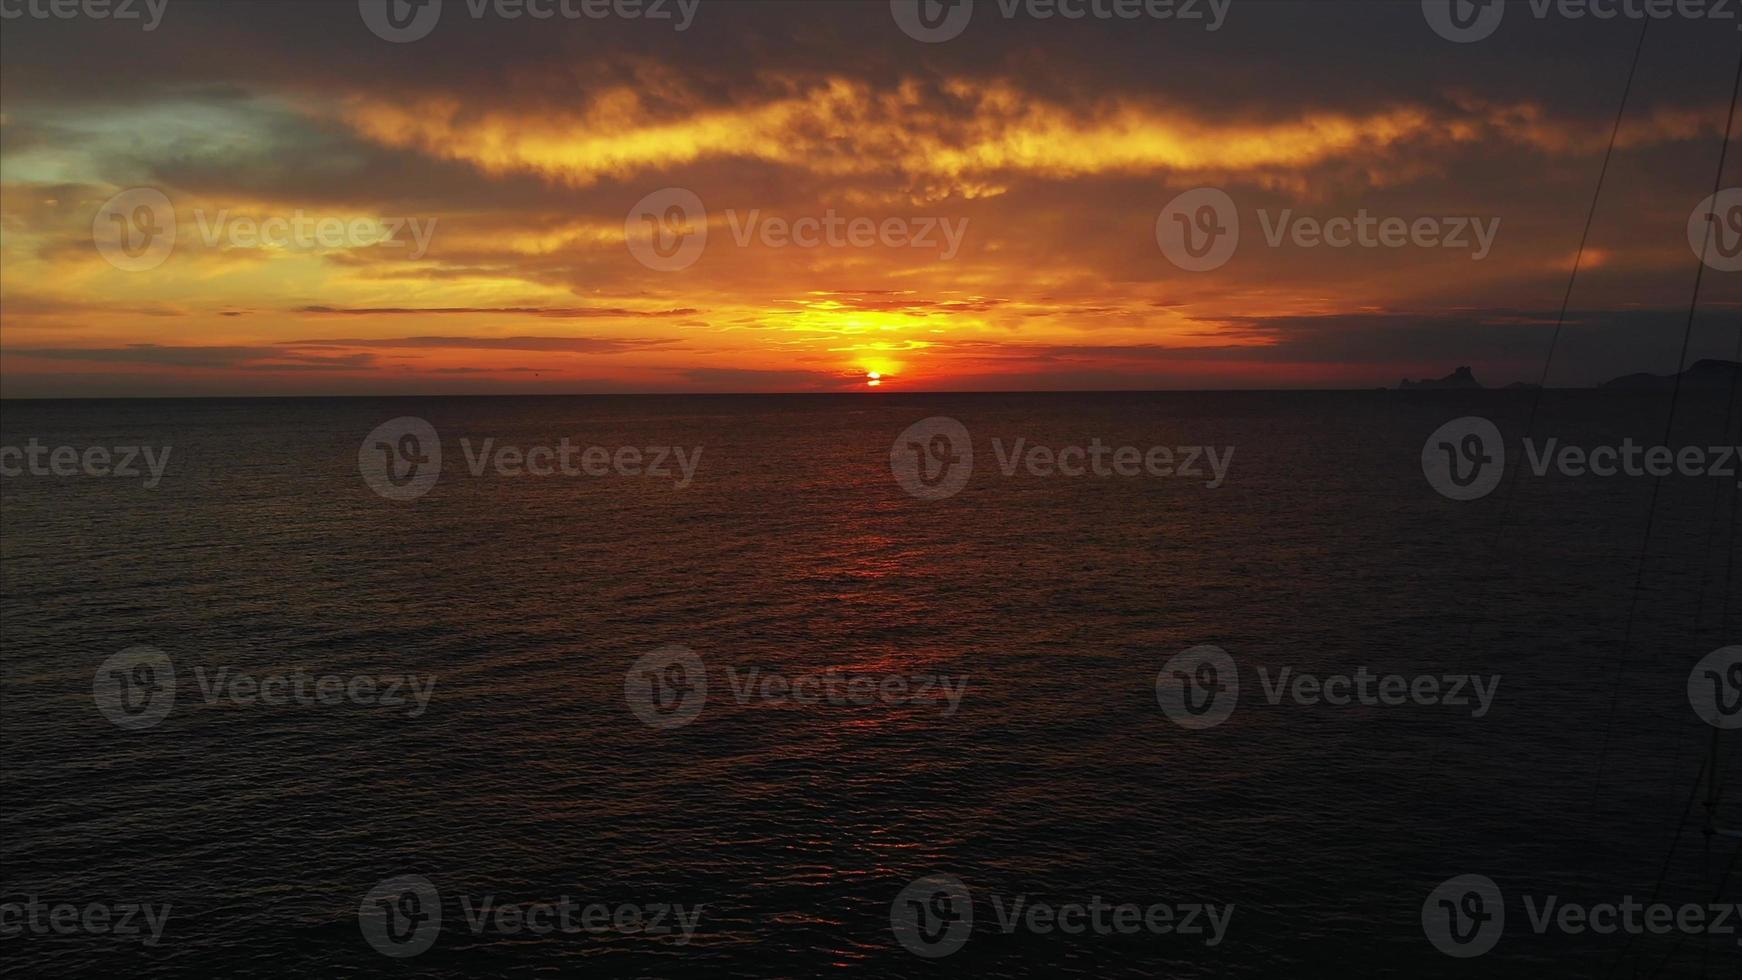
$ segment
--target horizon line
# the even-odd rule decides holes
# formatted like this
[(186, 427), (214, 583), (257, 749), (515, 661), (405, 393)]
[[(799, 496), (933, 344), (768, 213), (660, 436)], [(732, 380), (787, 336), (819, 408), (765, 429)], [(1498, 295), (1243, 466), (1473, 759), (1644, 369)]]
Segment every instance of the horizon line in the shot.
[[(858, 390), (828, 391), (780, 391), (688, 392), (684, 391), (539, 393), (531, 392), (392, 394), (213, 395), (209, 394), (169, 395), (1, 396), (0, 403), (104, 401), (196, 401), (241, 400), (274, 401), (289, 400), (555, 398), (655, 398), (690, 397), (737, 398), (766, 397), (851, 397), (880, 398), (904, 394), (934, 396), (1180, 394), (1372, 393), (1429, 394), (1486, 392), (1491, 393), (1513, 393), (1547, 391), (1607, 391), (1659, 393), (1657, 388), (1637, 387), (1607, 388), (1603, 385), (1569, 386), (1540, 386), (1528, 382), (1500, 387), (1452, 388), (1379, 386), (1346, 388), (1209, 388), (1187, 389), (1072, 389), (914, 390), (896, 393), (886, 388), (875, 393)], [(1675, 376), (1657, 376), (1668, 382)]]

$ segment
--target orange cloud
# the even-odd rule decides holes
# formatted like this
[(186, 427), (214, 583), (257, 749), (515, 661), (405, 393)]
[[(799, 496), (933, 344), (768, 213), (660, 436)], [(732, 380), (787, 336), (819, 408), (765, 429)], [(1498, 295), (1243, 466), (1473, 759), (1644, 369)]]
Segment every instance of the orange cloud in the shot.
[[(1529, 102), (1502, 103), (1461, 94), (1448, 108), (1403, 104), (1362, 113), (1311, 109), (1278, 120), (1215, 118), (1125, 95), (1081, 106), (1038, 97), (1007, 82), (954, 79), (930, 87), (911, 80), (879, 88), (860, 81), (832, 78), (808, 83), (783, 80), (773, 95), (728, 106), (712, 105), (666, 87), (656, 104), (633, 88), (609, 88), (582, 108), (476, 108), (450, 96), (395, 101), (372, 93), (350, 97), (340, 115), (369, 141), (471, 164), (488, 174), (532, 173), (576, 188), (709, 160), (752, 159), (831, 177), (897, 173), (929, 196), (982, 197), (1004, 192), (1003, 179), (1014, 174), (1052, 178), (1180, 172), (1248, 175), (1267, 185), (1298, 178), (1300, 169), (1338, 159), (1369, 165), (1374, 183), (1385, 183), (1385, 166), (1418, 174), (1420, 165), (1386, 159), (1384, 152), (1409, 143), (1428, 148), (1492, 140), (1558, 154), (1600, 151), (1605, 135), (1584, 122), (1554, 119), (1542, 106)], [(1693, 137), (1712, 127), (1713, 112), (1684, 108), (1655, 110), (1625, 127), (1623, 145), (1637, 146)], [(584, 237), (608, 235), (609, 231), (586, 229)]]
[(998, 192), (997, 177), (1010, 173), (1054, 177), (1182, 171), (1234, 172), (1299, 167), (1414, 140), (1445, 139), (1449, 127), (1424, 108), (1407, 106), (1366, 113), (1313, 112), (1283, 121), (1208, 120), (1181, 111), (1118, 98), (1087, 109), (1034, 98), (1007, 84), (954, 80), (935, 92), (911, 82), (885, 90), (833, 78), (792, 95), (726, 108), (699, 108), (674, 118), (661, 118), (635, 91), (623, 89), (606, 92), (580, 111), (472, 109), (448, 96), (399, 102), (368, 94), (348, 100), (343, 119), (369, 140), (472, 164), (488, 174), (532, 173), (575, 186), (711, 159), (757, 159), (834, 177), (893, 171), (970, 196)]

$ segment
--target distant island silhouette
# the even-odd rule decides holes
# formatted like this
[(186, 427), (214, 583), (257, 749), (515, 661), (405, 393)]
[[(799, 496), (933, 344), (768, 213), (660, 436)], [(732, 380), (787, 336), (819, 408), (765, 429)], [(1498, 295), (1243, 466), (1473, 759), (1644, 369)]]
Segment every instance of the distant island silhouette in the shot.
[[(1679, 374), (1683, 390), (1729, 390), (1742, 379), (1742, 363), (1717, 359), (1702, 359)], [(1478, 381), (1469, 366), (1460, 366), (1443, 378), (1415, 380), (1402, 379), (1397, 390), (1488, 390), (1487, 386)], [(1634, 373), (1597, 384), (1594, 388), (1602, 390), (1670, 390), (1676, 385), (1678, 374), (1658, 375), (1646, 373)], [(1538, 384), (1515, 382), (1501, 390), (1537, 389)]]
[[(1742, 363), (1715, 359), (1705, 359), (1697, 362), (1680, 374), (1682, 388), (1700, 390), (1723, 389), (1728, 390), (1737, 383), (1738, 374), (1742, 372)], [(1656, 375), (1645, 373), (1635, 373), (1610, 380), (1597, 387), (1604, 389), (1633, 390), (1640, 389), (1659, 389), (1668, 390), (1674, 386), (1677, 375)]]
[(1476, 380), (1470, 367), (1461, 365), (1451, 375), (1438, 379), (1425, 379), (1418, 381), (1403, 379), (1398, 386), (1400, 390), (1439, 390), (1482, 389), (1487, 387)]

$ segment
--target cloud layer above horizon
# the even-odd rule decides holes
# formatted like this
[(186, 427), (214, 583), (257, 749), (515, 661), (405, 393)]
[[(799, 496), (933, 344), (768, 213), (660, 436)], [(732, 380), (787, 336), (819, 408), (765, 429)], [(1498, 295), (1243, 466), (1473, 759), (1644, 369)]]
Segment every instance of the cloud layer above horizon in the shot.
[[(449, 0), (433, 30), (409, 44), (382, 40), (352, 3), (169, 4), (154, 30), (118, 20), (15, 18), (0, 36), (0, 386), (6, 397), (103, 395), (858, 390), (878, 371), (882, 391), (1373, 386), (1471, 364), (1490, 383), (1536, 379), (1543, 366), (1642, 24), (1512, 16), (1484, 42), (1454, 45), (1431, 30), (1418, 4), (1232, 2), (1218, 30), (1178, 20), (1038, 19), (1024, 3), (982, 2), (960, 38), (924, 44), (902, 32), (887, 3), (700, 3), (687, 27), (643, 17), (509, 18), (483, 0)], [(1673, 371), (1699, 262), (1688, 242), (1688, 218), (1711, 191), (1742, 33), (1671, 19), (1650, 24), (1549, 381), (1577, 385), (1632, 371)], [(1239, 214), (1240, 248), (1209, 272), (1183, 269), (1157, 245), (1158, 214), (1182, 192), (1220, 188)], [(143, 272), (116, 266), (97, 246), (115, 196), (140, 187), (160, 192), (174, 210), (174, 251)], [(1487, 244), (1309, 246), (1295, 225), (1334, 226), (1337, 218), (1491, 229)], [(1738, 274), (1706, 270), (1690, 357), (1735, 357), (1742, 301)], [(680, 270), (640, 261), (652, 237), (706, 226), (707, 246)], [(706, 206), (690, 223), (635, 208), (673, 187)], [(1742, 184), (1735, 151), (1723, 186)], [(838, 231), (803, 244), (805, 227)]]

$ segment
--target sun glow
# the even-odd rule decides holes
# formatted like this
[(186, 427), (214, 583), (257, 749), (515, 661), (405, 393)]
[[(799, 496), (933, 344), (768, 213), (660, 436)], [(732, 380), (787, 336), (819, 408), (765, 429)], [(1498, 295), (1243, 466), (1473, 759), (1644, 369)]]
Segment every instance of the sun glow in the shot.
[(870, 357), (857, 360), (858, 368), (863, 374), (864, 382), (867, 387), (881, 387), (887, 382), (893, 381), (901, 368), (900, 364), (891, 359), (880, 357)]

